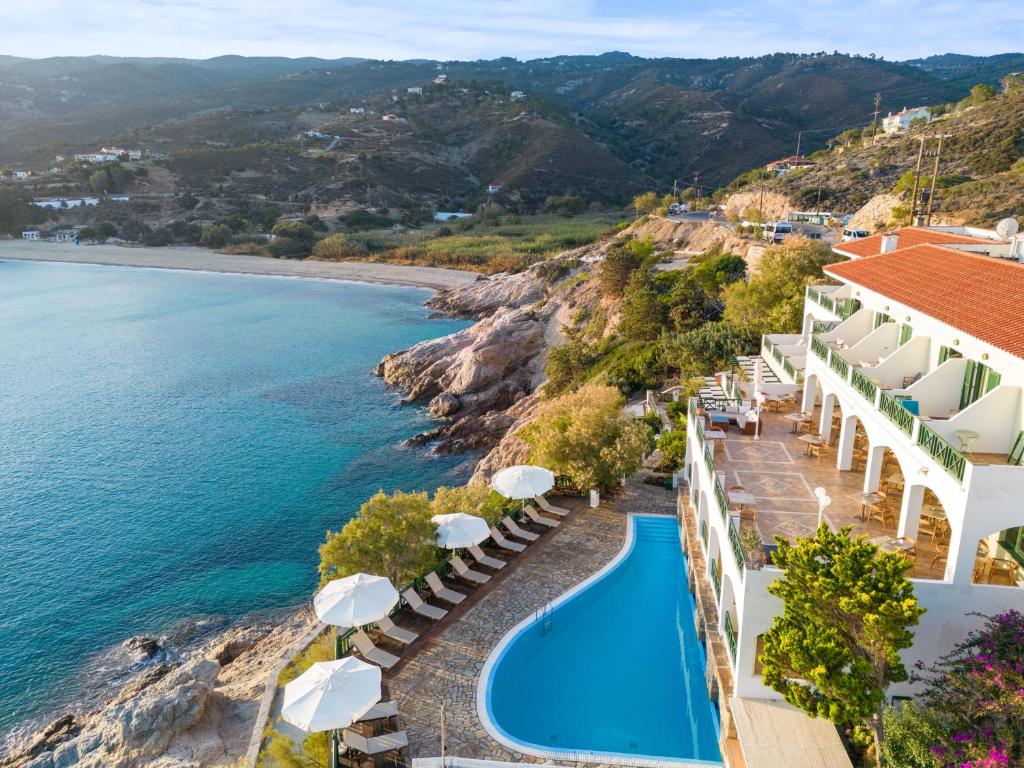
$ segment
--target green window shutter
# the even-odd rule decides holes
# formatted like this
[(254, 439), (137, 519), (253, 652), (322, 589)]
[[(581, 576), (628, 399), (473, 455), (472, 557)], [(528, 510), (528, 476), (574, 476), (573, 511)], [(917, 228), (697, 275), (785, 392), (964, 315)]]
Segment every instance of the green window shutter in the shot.
[(987, 379), (984, 390), (986, 394), (996, 388), (1001, 383), (1001, 374), (993, 370), (989, 369)]
[(1017, 465), (1019, 466), (1024, 458), (1024, 431), (1018, 432), (1018, 434), (1013, 446), (1010, 451), (1008, 457), (1007, 462), (1012, 465)]
[(899, 344), (901, 346), (908, 342), (911, 338), (913, 333), (912, 327), (908, 324), (903, 324), (905, 325), (901, 325), (900, 331)]

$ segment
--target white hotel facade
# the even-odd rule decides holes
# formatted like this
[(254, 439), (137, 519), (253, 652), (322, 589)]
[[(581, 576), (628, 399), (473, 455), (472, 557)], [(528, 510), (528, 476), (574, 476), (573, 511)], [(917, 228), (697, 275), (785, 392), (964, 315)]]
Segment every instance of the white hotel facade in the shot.
[[(803, 394), (787, 410), (810, 414), (810, 441), (820, 440), (820, 456), (815, 458), (780, 415), (762, 419), (765, 435), (733, 437), (733, 428), (711, 440), (707, 415), (749, 412), (752, 406), (752, 383), (727, 383), (721, 401), (695, 399), (690, 403), (686, 474), (691, 487), (683, 513), (699, 537), (688, 536), (689, 548), (698, 547), (703, 571), (690, 577), (713, 582), (718, 634), (724, 640), (734, 696), (778, 699), (760, 680), (757, 663), (760, 641), (782, 606), (766, 589), (782, 572), (749, 556), (740, 542), (740, 530), (751, 521), (733, 511), (727, 488), (742, 481), (757, 498), (757, 525), (767, 546), (780, 530), (792, 539), (813, 533), (816, 504), (810, 486), (820, 483), (833, 501), (824, 514), (834, 529), (852, 523), (856, 533), (917, 541), (912, 579), (917, 598), (926, 611), (903, 658), (908, 667), (919, 659), (929, 663), (948, 651), (980, 620), (970, 615), (1024, 607), (1024, 264), (1000, 258), (1013, 244), (979, 245), (978, 238), (937, 235), (938, 246), (923, 229), (907, 229), (888, 239), (878, 236), (860, 241), (850, 260), (825, 267), (830, 283), (806, 289), (802, 334), (765, 336), (762, 349), (763, 365)], [(874, 524), (850, 497), (885, 489), (891, 506)], [(911, 685), (892, 685), (892, 697), (911, 696)]]

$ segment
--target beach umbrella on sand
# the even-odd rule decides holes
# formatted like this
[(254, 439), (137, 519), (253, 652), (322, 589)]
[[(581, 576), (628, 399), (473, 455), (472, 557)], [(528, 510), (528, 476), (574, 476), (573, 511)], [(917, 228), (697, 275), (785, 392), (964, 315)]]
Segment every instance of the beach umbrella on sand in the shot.
[(381, 668), (349, 656), (342, 659), (314, 664), (300, 676), (286, 685), (283, 694), (282, 717), (290, 724), (306, 732), (316, 732), (346, 728), (364, 716), (381, 698)]
[(519, 465), (506, 468), (498, 472), (493, 476), (491, 485), (494, 490), (506, 498), (515, 499), (530, 499), (543, 494), (555, 486), (555, 475), (550, 471), (541, 467), (529, 465)]
[(359, 573), (331, 581), (318, 592), (313, 601), (316, 614), (325, 623), (342, 627), (359, 627), (376, 621), (388, 615), (398, 602), (400, 595), (387, 577)]
[(449, 549), (464, 548), (479, 544), (490, 536), (490, 531), (487, 522), (482, 518), (462, 513), (456, 513), (435, 516), (430, 519), (437, 525), (437, 546)]

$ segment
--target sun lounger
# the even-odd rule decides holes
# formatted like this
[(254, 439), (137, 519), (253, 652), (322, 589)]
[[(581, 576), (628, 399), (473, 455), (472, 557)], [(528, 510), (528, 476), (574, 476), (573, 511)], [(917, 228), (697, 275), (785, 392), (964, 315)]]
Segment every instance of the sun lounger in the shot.
[(367, 721), (392, 717), (397, 716), (398, 712), (398, 706), (397, 701), (381, 701), (374, 705), (359, 721)]
[(410, 644), (417, 638), (417, 634), (409, 630), (399, 627), (393, 623), (389, 617), (385, 617), (375, 622), (382, 634), (403, 644)]
[(544, 496), (539, 495), (533, 498), (541, 509), (549, 513), (561, 516), (565, 516), (569, 514), (569, 510), (550, 504)]
[(344, 746), (367, 755), (374, 755), (403, 748), (408, 746), (408, 740), (406, 732), (402, 731), (371, 737), (367, 737), (352, 729), (344, 729), (343, 734), (343, 740)]
[(528, 504), (524, 504), (524, 510), (527, 515), (533, 522), (553, 528), (559, 526), (560, 522), (551, 518), (544, 517), (537, 512), (535, 508)]
[(410, 587), (402, 592), (402, 596), (413, 611), (418, 614), (434, 620), (439, 620), (447, 614), (447, 610), (424, 602), (417, 592)]
[(535, 541), (539, 538), (538, 534), (520, 528), (514, 520), (507, 516), (502, 519), (502, 523), (509, 532), (512, 535), (529, 542)]
[(490, 580), (490, 576), (481, 572), (470, 569), (466, 563), (457, 555), (453, 555), (450, 561), (457, 575), (471, 582), (478, 584), (483, 584)]
[(521, 543), (512, 541), (506, 538), (497, 527), (490, 527), (491, 538), (497, 546), (510, 551), (517, 552), (523, 552), (527, 546)]
[(483, 566), (498, 570), (505, 567), (506, 561), (493, 557), (487, 555), (481, 550), (479, 546), (470, 546), (468, 550), (476, 562)]
[(371, 639), (360, 629), (356, 631), (353, 637), (353, 643), (358, 651), (366, 660), (376, 664), (386, 669), (391, 667), (399, 661), (399, 657), (396, 656), (375, 646)]
[(425, 578), (428, 585), (431, 590), (436, 597), (454, 605), (463, 601), (466, 597), (466, 595), (450, 589), (444, 586), (439, 577), (434, 573), (430, 573)]

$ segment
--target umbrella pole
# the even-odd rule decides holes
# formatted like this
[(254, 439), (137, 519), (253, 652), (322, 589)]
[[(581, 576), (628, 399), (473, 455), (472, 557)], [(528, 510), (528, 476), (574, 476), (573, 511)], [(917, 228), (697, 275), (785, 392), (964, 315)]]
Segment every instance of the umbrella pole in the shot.
[(441, 768), (445, 768), (446, 764), (446, 757), (445, 753), (446, 749), (445, 718), (445, 707), (443, 702), (441, 706), (440, 725), (440, 752)]
[(339, 768), (339, 747), (338, 730), (332, 730), (331, 737), (331, 755), (330, 764), (331, 768)]

